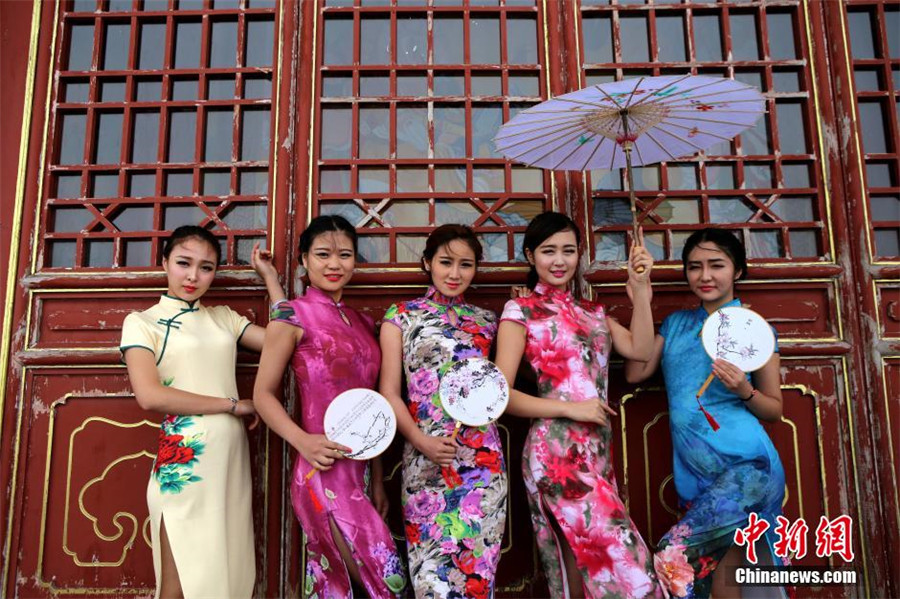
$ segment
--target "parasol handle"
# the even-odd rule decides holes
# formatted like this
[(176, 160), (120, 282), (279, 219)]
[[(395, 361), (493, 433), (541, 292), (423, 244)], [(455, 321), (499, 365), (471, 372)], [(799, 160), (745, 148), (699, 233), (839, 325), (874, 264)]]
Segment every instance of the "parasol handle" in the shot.
[(314, 467), (305, 477), (305, 481), (309, 481), (319, 470), (318, 468)]
[[(636, 208), (636, 197), (634, 191), (631, 156), (632, 146), (628, 124), (627, 111), (622, 109), (621, 114), (624, 133), (624, 140), (622, 144), (626, 159), (626, 173), (628, 185), (630, 207), (632, 218), (632, 237), (634, 245), (639, 243), (638, 226)], [(644, 268), (639, 266), (634, 270), (639, 274), (644, 273)]]

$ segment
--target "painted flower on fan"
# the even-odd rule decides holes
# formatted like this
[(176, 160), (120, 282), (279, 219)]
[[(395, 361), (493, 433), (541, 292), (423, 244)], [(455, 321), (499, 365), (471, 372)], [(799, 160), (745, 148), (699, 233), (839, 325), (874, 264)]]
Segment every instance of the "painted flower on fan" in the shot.
[(694, 572), (684, 552), (684, 546), (672, 544), (668, 546), (662, 551), (657, 553), (654, 557), (654, 565), (658, 578), (675, 597), (690, 597), (693, 586)]

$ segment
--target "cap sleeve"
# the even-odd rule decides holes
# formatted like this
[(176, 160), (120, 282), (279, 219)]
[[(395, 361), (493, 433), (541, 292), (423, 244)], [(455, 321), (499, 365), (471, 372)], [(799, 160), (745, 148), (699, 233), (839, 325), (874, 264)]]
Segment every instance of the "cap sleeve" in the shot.
[(130, 313), (125, 319), (122, 328), (122, 334), (119, 348), (123, 361), (126, 350), (137, 347), (146, 349), (156, 356), (159, 350), (159, 338), (155, 333), (152, 326), (137, 313)]
[(773, 327), (770, 323), (770, 327), (774, 336), (775, 342), (774, 349), (774, 353), (780, 353), (779, 348), (778, 333), (774, 326)]
[(244, 332), (252, 323), (248, 318), (240, 314), (228, 306), (217, 306), (213, 308), (217, 313), (219, 322), (223, 324), (227, 329), (231, 331), (238, 343)]
[(382, 320), (382, 323), (390, 323), (402, 330), (407, 326), (407, 314), (405, 304), (401, 303), (402, 304), (394, 304), (389, 307)]
[(663, 321), (660, 327), (659, 331), (659, 335), (665, 338), (668, 336), (668, 332), (671, 325), (671, 320), (674, 315), (668, 315)]
[(293, 302), (286, 301), (275, 304), (270, 313), (270, 322), (282, 322), (296, 326), (301, 327), (303, 326), (300, 320), (298, 312), (295, 308)]
[(512, 299), (505, 304), (500, 321), (511, 321), (526, 326), (526, 319), (521, 307), (517, 301)]

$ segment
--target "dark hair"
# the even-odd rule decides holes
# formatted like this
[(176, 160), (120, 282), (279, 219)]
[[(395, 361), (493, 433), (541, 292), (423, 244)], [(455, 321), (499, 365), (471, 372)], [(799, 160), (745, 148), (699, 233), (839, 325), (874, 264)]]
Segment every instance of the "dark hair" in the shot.
[(163, 249), (163, 256), (167, 261), (175, 246), (176, 246), (189, 239), (196, 239), (208, 243), (214, 250), (216, 257), (217, 266), (221, 260), (221, 247), (217, 238), (208, 229), (193, 225), (185, 225), (176, 228), (166, 240)]
[[(483, 258), (483, 249), (479, 240), (471, 227), (459, 224), (446, 224), (440, 226), (433, 230), (427, 239), (422, 255), (422, 259), (429, 262), (433, 259), (437, 250), (455, 240), (459, 240), (467, 244), (472, 250), (475, 256), (476, 266)], [(424, 270), (424, 262), (420, 266)]]
[(686, 277), (687, 264), (690, 253), (701, 243), (708, 242), (715, 244), (721, 251), (727, 255), (733, 264), (736, 271), (740, 270), (739, 280), (747, 277), (747, 264), (745, 248), (737, 236), (730, 230), (715, 228), (706, 228), (693, 232), (686, 241), (682, 253), (682, 260), (685, 277)]
[(346, 234), (352, 242), (354, 253), (358, 253), (358, 240), (355, 228), (343, 217), (339, 215), (320, 215), (311, 220), (301, 235), (299, 241), (299, 250), (301, 255), (308, 253), (314, 240), (321, 234), (332, 232), (338, 232)]
[[(581, 244), (581, 234), (574, 221), (566, 215), (556, 212), (543, 212), (532, 219), (525, 231), (523, 242), (523, 255), (527, 250), (533, 253), (546, 240), (557, 233), (565, 231), (572, 231), (576, 238), (576, 243), (580, 250)], [(527, 280), (527, 285), (530, 289), (534, 289), (539, 279), (535, 266), (531, 264)]]

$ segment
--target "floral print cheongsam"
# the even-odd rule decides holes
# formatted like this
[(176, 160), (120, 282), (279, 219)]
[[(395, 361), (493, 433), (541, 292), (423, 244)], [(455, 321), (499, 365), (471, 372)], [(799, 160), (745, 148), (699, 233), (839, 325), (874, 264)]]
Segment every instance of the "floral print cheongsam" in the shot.
[[(496, 424), (477, 428), (463, 426), (457, 438), (459, 448), (451, 467), (441, 468), (407, 442), (403, 454), (402, 498), (411, 576), (417, 598), (486, 598), (492, 595), (506, 518), (507, 480), (500, 438)], [(384, 321), (401, 328), (404, 370), (408, 384), (408, 410), (423, 434), (450, 437), (456, 424), (443, 410), (438, 392), (441, 375), (456, 361), (472, 357), (487, 357), (496, 331), (496, 316), (491, 312), (468, 304), (460, 297), (446, 298), (431, 287), (425, 297), (390, 306)]]
[[(610, 453), (611, 427), (559, 418), (553, 419), (540, 418), (533, 421), (523, 451), (523, 476), (528, 495), (535, 536), (551, 593), (554, 598), (568, 597), (564, 565), (550, 519), (556, 521), (574, 555), (582, 579), (585, 596), (591, 598), (623, 598), (662, 597), (663, 592), (654, 574), (650, 552), (628, 515), (618, 493)], [(541, 397), (576, 402), (598, 397), (605, 402), (607, 394), (607, 372), (611, 341), (604, 309), (601, 305), (575, 300), (569, 292), (539, 282), (531, 296), (508, 301), (501, 319), (521, 324), (526, 330), (525, 358), (536, 373)]]
[[(747, 527), (750, 512), (771, 524), (757, 550), (759, 564), (784, 565), (786, 561), (774, 555), (776, 516), (780, 515), (784, 496), (785, 474), (775, 447), (757, 418), (737, 396), (715, 378), (702, 397), (702, 404), (722, 427), (715, 432), (699, 408), (695, 396), (711, 371), (712, 361), (703, 348), (700, 332), (709, 313), (701, 306), (696, 309), (676, 312), (665, 319), (660, 330), (664, 342), (661, 364), (667, 390), (673, 451), (674, 481), (684, 515), (660, 542), (655, 560), (659, 577), (674, 597), (710, 597), (714, 569), (732, 545), (736, 529)], [(764, 588), (767, 597), (784, 597), (784, 591), (779, 588)], [(736, 299), (724, 306), (740, 306), (740, 301)]]
[[(251, 502), (251, 480), (248, 442), (242, 418), (226, 413), (198, 415), (166, 415), (161, 424), (157, 452), (147, 490), (154, 568), (158, 586), (161, 572), (160, 531), (164, 523), (185, 599), (228, 597), (250, 599), (255, 584), (255, 554)], [(164, 294), (154, 307), (127, 315), (122, 328), (120, 351), (150, 351), (154, 356), (159, 377), (164, 386), (192, 393), (216, 397), (238, 397), (235, 370), (239, 339), (251, 322), (226, 306), (205, 307), (199, 300), (189, 302)]]
[[(314, 599), (351, 599), (350, 579), (332, 534), (329, 520), (333, 521), (350, 548), (369, 596), (375, 599), (385, 599), (397, 596), (405, 586), (405, 575), (390, 531), (371, 503), (368, 493), (368, 462), (348, 459), (336, 461), (330, 470), (315, 473), (309, 480), (306, 475), (314, 468), (301, 455), (297, 455), (290, 487), (294, 511), (307, 538), (304, 596)], [(300, 425), (309, 434), (324, 434), (324, 414), (331, 401), (342, 392), (355, 388), (373, 388), (377, 384), (381, 352), (375, 339), (373, 321), (314, 287), (309, 287), (304, 296), (291, 301), (278, 303), (271, 319), (303, 328), (303, 334), (294, 351), (291, 362), (298, 390), (301, 414)]]

